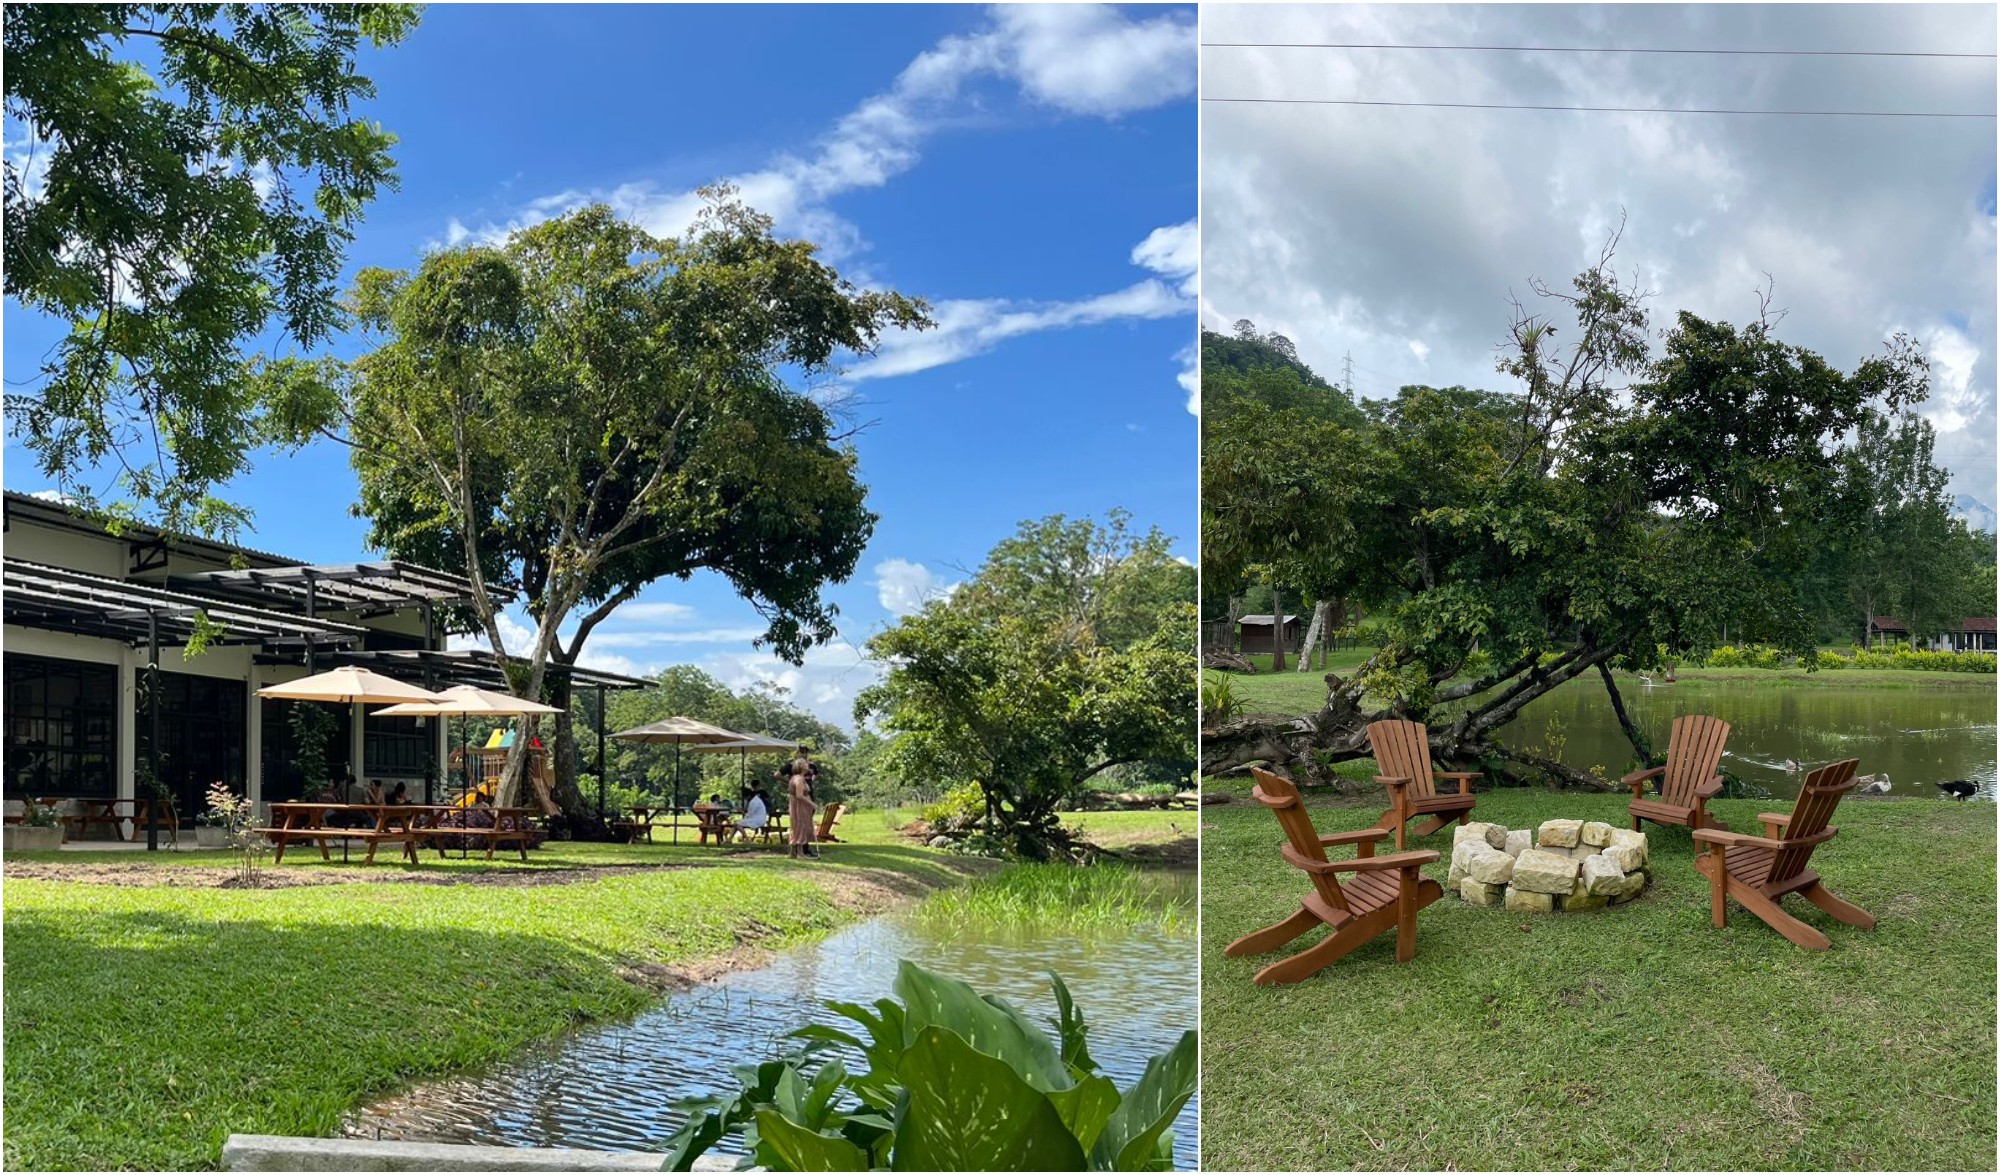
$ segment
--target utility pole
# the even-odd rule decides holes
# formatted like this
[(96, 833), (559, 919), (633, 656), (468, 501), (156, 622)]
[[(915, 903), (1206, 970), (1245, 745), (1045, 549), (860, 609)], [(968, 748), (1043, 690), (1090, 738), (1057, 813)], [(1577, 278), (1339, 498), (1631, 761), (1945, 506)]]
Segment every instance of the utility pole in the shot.
[(1343, 387), (1350, 401), (1354, 399), (1353, 365), (1350, 351), (1343, 355)]

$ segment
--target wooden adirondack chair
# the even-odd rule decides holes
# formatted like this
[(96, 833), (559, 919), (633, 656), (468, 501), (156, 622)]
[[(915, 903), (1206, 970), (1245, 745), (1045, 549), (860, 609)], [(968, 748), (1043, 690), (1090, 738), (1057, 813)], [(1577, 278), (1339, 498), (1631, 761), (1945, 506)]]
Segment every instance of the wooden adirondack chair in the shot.
[[(1397, 929), (1396, 961), (1405, 963), (1415, 956), (1416, 912), (1442, 896), (1441, 885), (1418, 874), (1420, 866), (1439, 860), (1439, 852), (1427, 849), (1374, 857), (1375, 842), (1388, 835), (1387, 829), (1373, 828), (1321, 836), (1316, 831), (1291, 780), (1254, 768), (1253, 798), (1274, 811), (1288, 839), (1280, 850), (1287, 861), (1310, 876), (1314, 890), (1302, 900), (1300, 910), (1281, 922), (1237, 939), (1223, 950), (1229, 958), (1274, 951), (1320, 924), (1331, 928), (1328, 936), (1315, 946), (1260, 970), (1253, 979), (1259, 985), (1297, 982), (1312, 975), (1393, 926)], [(1326, 846), (1355, 844), (1357, 859), (1329, 863)], [(1344, 887), (1335, 874), (1346, 872), (1355, 875)]]
[[(1639, 831), (1644, 820), (1696, 829), (1722, 826), (1705, 812), (1705, 803), (1721, 792), (1723, 783), (1717, 771), (1730, 728), (1727, 723), (1707, 715), (1683, 715), (1672, 722), (1666, 765), (1628, 774), (1622, 781), (1631, 787), (1630, 815), (1633, 831)], [(1644, 793), (1645, 781), (1656, 778), (1660, 779), (1658, 799), (1646, 799)]]
[(1759, 814), (1766, 836), (1757, 837), (1714, 829), (1695, 829), (1693, 838), (1710, 849), (1696, 858), (1696, 866), (1712, 883), (1712, 921), (1718, 928), (1726, 925), (1726, 900), (1732, 898), (1800, 948), (1826, 950), (1831, 942), (1821, 931), (1791, 916), (1781, 908), (1782, 897), (1796, 892), (1842, 923), (1873, 930), (1877, 922), (1871, 914), (1831, 894), (1807, 865), (1815, 847), (1838, 834), (1828, 822), (1840, 798), (1857, 785), (1854, 776), (1858, 760), (1851, 759), (1821, 767), (1808, 775), (1791, 814)]
[(814, 841), (819, 842), (843, 843), (840, 838), (833, 834), (833, 829), (843, 809), (843, 804), (837, 801), (829, 804), (821, 810), (819, 822), (814, 834)]
[[(1416, 829), (1416, 835), (1427, 836), (1454, 821), (1465, 824), (1475, 803), (1471, 786), (1480, 773), (1437, 772), (1431, 766), (1427, 729), (1423, 724), (1405, 720), (1384, 720), (1369, 724), (1367, 734), (1381, 773), (1374, 780), (1387, 788), (1391, 805), (1378, 822), (1378, 827), (1394, 830), (1397, 851), (1405, 849), (1405, 824), (1420, 815), (1431, 819)], [(1456, 792), (1438, 794), (1436, 779), (1456, 780)]]

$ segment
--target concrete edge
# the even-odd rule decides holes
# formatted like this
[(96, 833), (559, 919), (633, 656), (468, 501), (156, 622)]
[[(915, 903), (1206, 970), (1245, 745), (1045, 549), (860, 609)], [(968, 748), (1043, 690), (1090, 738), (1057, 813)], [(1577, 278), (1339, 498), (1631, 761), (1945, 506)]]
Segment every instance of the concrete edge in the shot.
[[(508, 1147), (358, 1139), (231, 1134), (225, 1142), (221, 1155), (223, 1169), (235, 1171), (385, 1171), (557, 1172), (660, 1171), (664, 1156), (658, 1153), (551, 1148)], [(701, 1156), (694, 1165), (694, 1170), (734, 1171), (734, 1160), (717, 1156)]]

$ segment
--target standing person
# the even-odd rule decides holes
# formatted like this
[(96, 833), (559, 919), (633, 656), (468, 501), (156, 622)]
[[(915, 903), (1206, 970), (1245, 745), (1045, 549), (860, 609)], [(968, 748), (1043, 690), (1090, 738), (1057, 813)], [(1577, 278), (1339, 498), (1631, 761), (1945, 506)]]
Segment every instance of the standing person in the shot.
[(789, 805), (788, 813), (790, 857), (795, 859), (812, 854), (810, 850), (816, 806), (812, 797), (811, 782), (814, 772), (806, 747), (800, 746), (788, 769)]

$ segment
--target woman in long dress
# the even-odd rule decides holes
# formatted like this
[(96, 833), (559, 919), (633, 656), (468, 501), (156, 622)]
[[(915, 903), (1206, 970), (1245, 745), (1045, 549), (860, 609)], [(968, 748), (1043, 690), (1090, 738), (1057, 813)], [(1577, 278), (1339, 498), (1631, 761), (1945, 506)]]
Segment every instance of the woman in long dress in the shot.
[(789, 834), (789, 856), (794, 859), (810, 854), (816, 808), (812, 795), (811, 783), (813, 768), (805, 748), (801, 747), (788, 768), (789, 805), (788, 812)]

